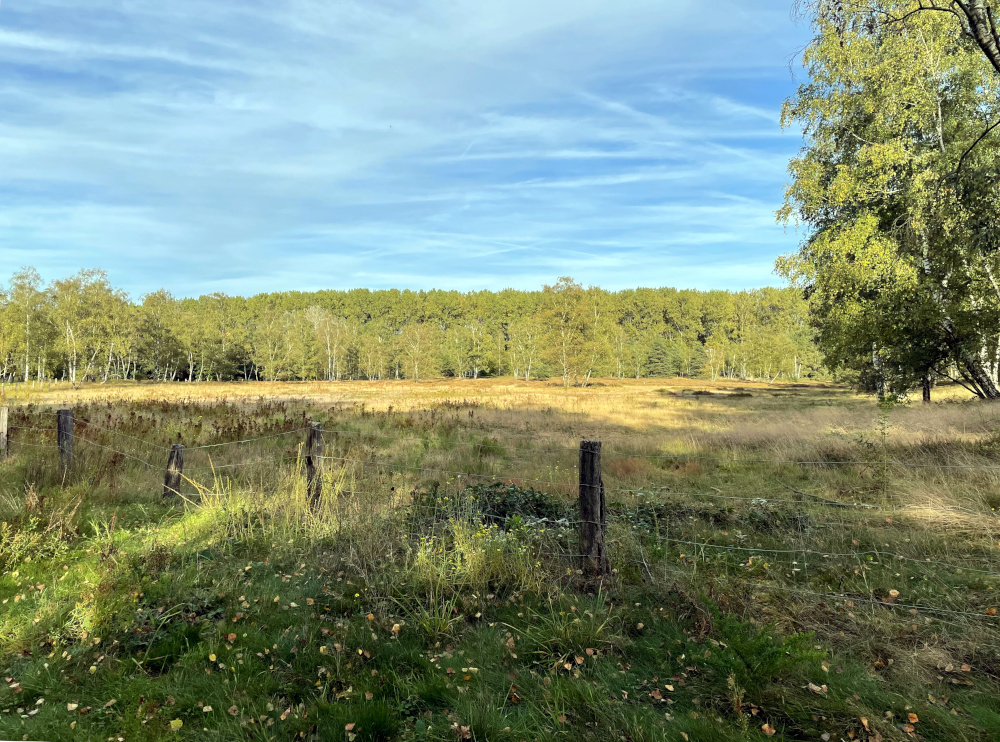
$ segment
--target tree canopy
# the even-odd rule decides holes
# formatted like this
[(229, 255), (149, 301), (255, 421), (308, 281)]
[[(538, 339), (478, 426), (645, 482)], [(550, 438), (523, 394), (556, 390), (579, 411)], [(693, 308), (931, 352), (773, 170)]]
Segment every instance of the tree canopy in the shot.
[(780, 217), (804, 225), (808, 233), (798, 253), (779, 259), (778, 270), (806, 292), (819, 343), (831, 367), (850, 372), (862, 388), (889, 394), (903, 394), (936, 376), (951, 377), (983, 398), (997, 398), (1000, 367), (1000, 260), (998, 256), (998, 140), (993, 131), (1000, 114), (1000, 77), (979, 39), (970, 38), (969, 18), (961, 23), (962, 8), (989, 10), (983, 3), (943, 3), (960, 15), (929, 3), (895, 0), (848, 2), (809, 4), (815, 36), (803, 54), (808, 78), (784, 107), (783, 124), (802, 128), (806, 145), (789, 166), (792, 179)]

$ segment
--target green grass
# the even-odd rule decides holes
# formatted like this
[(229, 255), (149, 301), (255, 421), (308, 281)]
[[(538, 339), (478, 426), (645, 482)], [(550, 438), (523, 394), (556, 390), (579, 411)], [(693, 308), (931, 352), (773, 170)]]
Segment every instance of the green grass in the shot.
[[(857, 739), (991, 740), (1000, 737), (1000, 637), (993, 616), (1000, 571), (993, 532), (968, 521), (930, 522), (897, 506), (872, 472), (717, 462), (679, 470), (677, 461), (655, 461), (647, 491), (609, 494), (609, 551), (615, 574), (598, 583), (579, 571), (572, 499), (538, 473), (559, 466), (462, 414), (449, 414), (445, 425), (405, 426), (414, 442), (391, 452), (412, 467), (470, 472), (499, 463), (515, 473), (523, 456), (532, 481), (474, 485), (455, 477), (331, 467), (320, 513), (309, 513), (296, 457), (296, 437), (268, 439), (239, 449), (209, 449), (216, 467), (244, 459), (283, 459), (190, 482), (185, 500), (162, 502), (160, 472), (81, 441), (73, 470), (63, 477), (48, 449), (22, 449), (0, 469), (0, 738), (42, 740), (538, 740), (786, 740)], [(177, 438), (209, 444), (296, 430), (307, 407), (266, 401), (258, 407), (143, 405), (110, 407), (101, 444), (137, 456), (145, 446), (122, 433), (163, 445)], [(329, 420), (367, 434), (366, 440), (336, 443), (345, 458), (375, 458), (402, 444), (377, 437), (394, 423), (390, 415), (368, 411)], [(834, 508), (787, 490), (788, 486), (829, 499), (878, 503), (881, 509)], [(771, 497), (762, 502), (676, 495), (662, 488), (678, 492)], [(16, 424), (44, 427), (44, 410), (21, 411)], [(207, 453), (192, 451), (191, 467), (207, 465)], [(962, 440), (941, 455), (953, 456), (970, 445)], [(606, 478), (639, 476), (624, 468)]]

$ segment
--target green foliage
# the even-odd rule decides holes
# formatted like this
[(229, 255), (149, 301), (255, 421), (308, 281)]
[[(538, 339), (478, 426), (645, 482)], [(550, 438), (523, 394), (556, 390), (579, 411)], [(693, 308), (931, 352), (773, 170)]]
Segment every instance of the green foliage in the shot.
[(465, 489), (464, 495), (471, 499), (485, 521), (505, 527), (515, 518), (532, 521), (545, 520), (554, 521), (568, 516), (568, 510), (565, 504), (560, 502), (548, 494), (532, 488), (498, 482), (494, 483), (471, 485)]
[(55, 558), (66, 551), (68, 546), (62, 534), (57, 530), (45, 527), (37, 517), (30, 517), (23, 523), (0, 522), (0, 569), (15, 569), (17, 565), (35, 560), (45, 560)]
[(721, 649), (710, 653), (708, 665), (718, 672), (720, 676), (729, 678), (744, 691), (751, 700), (762, 702), (761, 692), (768, 686), (794, 670), (810, 669), (817, 670), (825, 654), (814, 648), (815, 636), (806, 634), (778, 637), (770, 627), (759, 627), (730, 616), (724, 616), (715, 609), (715, 627)]
[(646, 366), (648, 375), (652, 377), (673, 377), (679, 374), (681, 366), (681, 355), (676, 345), (669, 344), (662, 338), (657, 338), (652, 344), (647, 355)]
[(529, 621), (524, 625), (508, 627), (520, 631), (532, 656), (540, 663), (550, 665), (576, 664), (576, 657), (587, 657), (597, 650), (617, 651), (629, 643), (624, 633), (622, 620), (606, 602), (604, 594), (598, 593), (594, 598), (562, 595), (549, 599), (542, 608), (528, 608)]
[(177, 299), (163, 289), (134, 301), (110, 285), (103, 271), (84, 271), (46, 286), (36, 271), (17, 272), (0, 294), (0, 378), (25, 381), (62, 378), (73, 383), (117, 379), (187, 380), (299, 380), (472, 378), (507, 375), (526, 380), (548, 375), (560, 377), (565, 385), (588, 385), (594, 377), (664, 376), (766, 378), (816, 376), (822, 366), (804, 319), (804, 302), (796, 290), (765, 289), (735, 293), (642, 289), (611, 293), (564, 278), (540, 291), (459, 292), (365, 291), (267, 294), (246, 298), (221, 295)]
[(1000, 319), (996, 233), (1000, 187), (995, 177), (1000, 139), (986, 128), (1000, 116), (1000, 78), (950, 13), (917, 12), (911, 0), (890, 0), (877, 6), (858, 0), (836, 4), (818, 3), (812, 19), (815, 37), (803, 56), (809, 79), (785, 105), (784, 124), (802, 127), (807, 145), (790, 164), (792, 179), (781, 215), (786, 220), (805, 224), (809, 232), (798, 253), (779, 260), (778, 270), (806, 292), (821, 348), (832, 368), (846, 370), (861, 388), (881, 394), (904, 394), (930, 376), (955, 377), (981, 397), (996, 398), (1000, 351), (995, 329)]

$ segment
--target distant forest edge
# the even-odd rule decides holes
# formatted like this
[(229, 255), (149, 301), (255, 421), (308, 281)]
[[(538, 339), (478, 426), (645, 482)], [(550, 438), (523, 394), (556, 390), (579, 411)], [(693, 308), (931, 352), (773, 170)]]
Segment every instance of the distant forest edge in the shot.
[(681, 290), (665, 288), (612, 291), (584, 287), (565, 277), (539, 291), (504, 290), (495, 292), (368, 290), (269, 293), (246, 298), (217, 294), (179, 300), (163, 289), (134, 300), (112, 286), (103, 270), (89, 270), (46, 284), (34, 268), (18, 271), (0, 291), (0, 372), (5, 380), (65, 379), (74, 382), (120, 380), (366, 380), (496, 376), (561, 378), (564, 384), (585, 384), (595, 377), (671, 377), (791, 380), (824, 376), (822, 357), (813, 342), (805, 303), (799, 290), (769, 288), (740, 292)]

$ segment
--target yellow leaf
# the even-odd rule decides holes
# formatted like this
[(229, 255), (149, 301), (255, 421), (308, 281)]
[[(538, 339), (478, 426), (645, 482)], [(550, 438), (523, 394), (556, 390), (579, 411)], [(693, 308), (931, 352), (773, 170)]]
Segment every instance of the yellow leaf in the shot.
[(773, 726), (766, 722), (761, 728), (764, 733), (767, 737), (771, 737), (776, 734), (776, 730)]
[(183, 725), (183, 721), (179, 719), (175, 719), (170, 722), (170, 726), (171, 730), (176, 731), (180, 730)]

